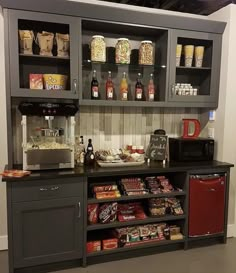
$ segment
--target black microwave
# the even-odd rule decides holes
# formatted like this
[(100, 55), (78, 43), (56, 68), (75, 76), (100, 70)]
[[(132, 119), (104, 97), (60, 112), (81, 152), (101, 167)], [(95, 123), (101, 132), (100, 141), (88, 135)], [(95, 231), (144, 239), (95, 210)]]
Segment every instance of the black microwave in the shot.
[(174, 161), (178, 162), (185, 161), (211, 161), (213, 160), (214, 152), (214, 140), (212, 139), (199, 138), (195, 139), (175, 138), (169, 138), (169, 149), (170, 161)]

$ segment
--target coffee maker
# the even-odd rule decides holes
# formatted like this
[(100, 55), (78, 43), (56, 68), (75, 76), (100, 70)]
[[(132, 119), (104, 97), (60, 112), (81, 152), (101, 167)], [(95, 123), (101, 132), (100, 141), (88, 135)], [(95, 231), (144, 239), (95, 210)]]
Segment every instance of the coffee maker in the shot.
[(75, 115), (79, 109), (75, 104), (69, 103), (55, 103), (33, 102), (22, 102), (18, 108), (22, 115), (22, 119), (21, 123), (22, 127), (22, 137), (23, 159), (23, 170), (38, 170), (55, 169), (74, 168), (75, 133)]

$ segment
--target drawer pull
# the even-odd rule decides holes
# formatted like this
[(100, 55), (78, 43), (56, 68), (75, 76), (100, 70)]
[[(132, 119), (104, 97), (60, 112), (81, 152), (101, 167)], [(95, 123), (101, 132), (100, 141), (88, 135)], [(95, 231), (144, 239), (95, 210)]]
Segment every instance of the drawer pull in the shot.
[(79, 201), (77, 205), (78, 209), (78, 213), (77, 218), (80, 218), (81, 216), (81, 203)]
[(42, 192), (47, 191), (49, 190), (46, 188), (40, 188), (39, 190)]
[(52, 186), (50, 190), (52, 191), (56, 191), (59, 190), (59, 187), (57, 186), (53, 187)]

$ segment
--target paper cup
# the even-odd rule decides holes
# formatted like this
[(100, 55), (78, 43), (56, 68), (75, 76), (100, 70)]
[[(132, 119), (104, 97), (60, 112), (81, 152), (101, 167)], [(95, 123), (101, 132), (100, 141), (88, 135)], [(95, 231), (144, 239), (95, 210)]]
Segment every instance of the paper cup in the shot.
[(176, 49), (176, 66), (180, 66), (180, 63), (182, 51), (182, 45), (181, 44), (177, 44)]
[(193, 56), (194, 50), (194, 46), (192, 45), (187, 45), (184, 47), (185, 59), (185, 65), (186, 67), (190, 67), (192, 66)]
[(195, 47), (195, 67), (202, 67), (204, 52), (204, 46), (199, 46)]

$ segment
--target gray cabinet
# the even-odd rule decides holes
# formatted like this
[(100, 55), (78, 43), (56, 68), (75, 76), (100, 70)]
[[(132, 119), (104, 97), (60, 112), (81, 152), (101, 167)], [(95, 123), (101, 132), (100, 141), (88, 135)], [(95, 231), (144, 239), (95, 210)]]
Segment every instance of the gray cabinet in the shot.
[[(10, 60), (10, 80), (11, 96), (16, 97), (53, 98), (76, 99), (79, 97), (78, 93), (79, 51), (80, 21), (80, 19), (75, 17), (65, 16), (44, 13), (9, 10), (6, 13), (9, 19), (9, 24), (8, 28), (9, 34), (9, 40)], [(37, 33), (42, 33), (43, 31), (50, 32), (55, 35), (56, 33), (69, 34), (70, 39), (69, 44), (69, 57), (57, 57), (57, 45), (55, 38), (52, 51), (53, 56), (46, 56), (40, 55), (40, 51), (39, 42), (37, 38)], [(45, 90), (45, 85), (43, 90), (34, 90), (30, 89), (30, 74), (59, 74), (67, 76), (67, 81), (64, 90)], [(19, 30), (28, 30), (33, 31), (33, 42), (32, 46), (33, 50), (33, 54), (26, 54), (20, 50), (20, 45)], [(26, 47), (30, 47), (28, 43)]]
[(71, 178), (69, 179), (51, 179), (44, 181), (41, 180), (41, 185), (39, 184), (40, 180), (22, 184), (18, 187), (17, 183), (13, 183), (12, 192), (12, 231), (13, 237), (12, 246), (14, 261), (14, 268), (19, 268), (71, 260), (82, 259), (83, 254), (84, 242), (83, 228), (84, 223), (83, 219), (84, 215), (83, 180), (79, 178), (75, 179)]
[[(179, 103), (187, 105), (191, 103), (195, 103), (200, 106), (205, 103), (217, 107), (218, 103), (219, 82), (221, 55), (221, 35), (219, 34), (180, 30), (172, 30), (171, 33), (170, 65), (169, 74), (169, 79), (168, 102), (176, 102), (176, 107)], [(193, 63), (192, 67), (185, 67), (185, 62), (184, 45), (193, 45), (194, 47), (199, 46), (204, 46), (204, 54), (202, 67), (195, 67), (194, 55), (193, 58)], [(182, 87), (180, 92), (173, 90), (172, 86), (178, 83), (181, 84), (191, 84), (194, 89), (197, 89), (197, 95), (195, 95), (183, 92)], [(176, 48), (177, 44), (182, 45), (182, 52), (180, 65), (176, 67)]]

